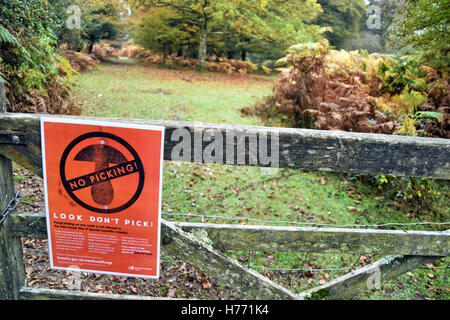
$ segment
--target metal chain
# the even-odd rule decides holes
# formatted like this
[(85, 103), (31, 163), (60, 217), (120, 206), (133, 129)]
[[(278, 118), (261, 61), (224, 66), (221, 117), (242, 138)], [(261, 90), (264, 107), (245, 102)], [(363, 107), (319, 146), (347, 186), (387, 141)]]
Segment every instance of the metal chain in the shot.
[(6, 207), (0, 214), (0, 224), (5, 220), (7, 216), (15, 210), (19, 204), (20, 203), (18, 199), (19, 195), (19, 192), (16, 192), (14, 198), (9, 201), (7, 206)]

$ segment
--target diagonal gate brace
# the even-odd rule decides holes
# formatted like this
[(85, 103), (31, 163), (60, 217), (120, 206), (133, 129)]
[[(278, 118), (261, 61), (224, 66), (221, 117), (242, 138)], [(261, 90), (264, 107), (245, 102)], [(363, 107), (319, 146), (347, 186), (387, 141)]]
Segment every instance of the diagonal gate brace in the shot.
[[(445, 256), (423, 256), (401, 255), (389, 255), (373, 263), (347, 274), (337, 278), (321, 286), (310, 289), (299, 294), (300, 299), (310, 299), (314, 300), (325, 299), (335, 300), (346, 299), (352, 299), (360, 295), (364, 292), (369, 290), (369, 287), (374, 281), (380, 283), (387, 280), (394, 279), (403, 274), (444, 257)], [(450, 230), (445, 230), (444, 234), (450, 234)]]
[(216, 250), (214, 250), (207, 237), (207, 233), (189, 233), (184, 231), (170, 222), (163, 220), (161, 222), (162, 235), (164, 233), (163, 244), (168, 253), (190, 264), (199, 270), (206, 273), (221, 283), (225, 284), (242, 292), (248, 297), (253, 299), (272, 300), (296, 300), (300, 298), (297, 295), (270, 280), (256, 272), (252, 271), (241, 265), (233, 259), (228, 257)]

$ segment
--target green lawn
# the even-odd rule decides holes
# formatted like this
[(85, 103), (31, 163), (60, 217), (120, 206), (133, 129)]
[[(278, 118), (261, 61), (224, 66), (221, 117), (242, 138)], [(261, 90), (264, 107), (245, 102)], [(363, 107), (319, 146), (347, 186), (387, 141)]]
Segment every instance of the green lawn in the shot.
[[(258, 168), (248, 167), (191, 164), (166, 162), (164, 168), (163, 205), (164, 218), (199, 222), (263, 224), (249, 219), (306, 223), (357, 224), (380, 224), (390, 222), (449, 221), (448, 203), (444, 202), (440, 217), (410, 214), (386, 199), (384, 194), (357, 179), (338, 174), (305, 172), (300, 170), (280, 170), (268, 173)], [(77, 77), (76, 99), (83, 110), (83, 115), (110, 117), (193, 121), (249, 125), (262, 125), (261, 119), (242, 117), (239, 109), (252, 105), (271, 92), (276, 78), (248, 76), (226, 76), (218, 74), (200, 74), (192, 71), (165, 69), (128, 64), (101, 64), (97, 70), (85, 73)], [(250, 252), (226, 252), (243, 263), (252, 267), (296, 292), (318, 285), (344, 274), (347, 270), (337, 271), (306, 272), (295, 270), (274, 270), (270, 269), (331, 268), (348, 268), (361, 266), (381, 258), (377, 256), (352, 254), (310, 254), (248, 251)], [(426, 268), (417, 270), (394, 281), (382, 283), (382, 289), (369, 292), (361, 298), (377, 299), (381, 298), (400, 299), (448, 298), (449, 288), (441, 295), (445, 267), (450, 260), (445, 259)], [(222, 218), (171, 216), (166, 213), (218, 216)], [(230, 220), (226, 218), (241, 218), (241, 220)], [(412, 229), (425, 229), (425, 226)]]
[(269, 94), (276, 79), (267, 77), (245, 76), (231, 76), (216, 74), (201, 74), (188, 70), (173, 70), (129, 64), (101, 64), (97, 70), (81, 74), (77, 79), (76, 95), (78, 105), (82, 107), (85, 115), (107, 117), (138, 118), (168, 120), (197, 121), (215, 123), (227, 123), (247, 125), (261, 124), (258, 118), (243, 118), (240, 114), (240, 109), (246, 106), (251, 106), (256, 101)]

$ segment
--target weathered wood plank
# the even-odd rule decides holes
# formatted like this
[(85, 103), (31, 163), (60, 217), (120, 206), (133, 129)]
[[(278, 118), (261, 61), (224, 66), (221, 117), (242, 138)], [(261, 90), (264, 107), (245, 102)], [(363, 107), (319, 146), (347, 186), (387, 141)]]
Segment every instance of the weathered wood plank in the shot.
[(166, 250), (169, 254), (178, 258), (188, 263), (197, 269), (208, 274), (217, 281), (238, 290), (248, 298), (257, 299), (286, 300), (294, 300), (298, 299), (297, 295), (273, 282), (256, 272), (248, 269), (240, 264), (236, 261), (215, 250), (210, 244), (206, 233), (198, 232), (188, 233), (166, 221), (162, 221), (161, 225), (164, 236), (162, 242)]
[[(9, 215), (0, 225), (0, 299), (17, 299), (20, 288), (25, 284), (25, 274), (23, 258), (21, 238), (17, 235), (13, 235), (8, 232), (9, 228)], [(10, 160), (0, 155), (0, 212), (2, 212), (9, 202), (14, 196), (14, 187), (12, 165)]]
[(333, 300), (354, 299), (361, 295), (361, 294), (374, 288), (377, 283), (380, 284), (384, 281), (394, 279), (407, 272), (421, 267), (426, 264), (437, 260), (442, 257), (412, 256), (395, 255), (388, 256), (376, 262), (361, 268), (353, 272), (347, 274), (325, 284), (303, 292), (299, 296), (303, 299), (310, 299), (314, 300), (325, 299)]
[(386, 230), (360, 229), (293, 227), (254, 226), (195, 223), (179, 223), (174, 224), (187, 231), (205, 230), (213, 244), (214, 248), (221, 250), (252, 250), (270, 252), (296, 252), (337, 253), (341, 252), (370, 254), (374, 253), (386, 255), (391, 254), (419, 255), (432, 256), (450, 256), (450, 234), (442, 232)]
[[(265, 167), (296, 168), (325, 171), (345, 172), (367, 174), (384, 174), (388, 175), (450, 179), (450, 140), (444, 139), (410, 137), (374, 134), (298, 129), (237, 126), (165, 121), (76, 117), (82, 119), (128, 123), (157, 125), (166, 127), (164, 160), (181, 160), (190, 162), (231, 164), (236, 165), (248, 165)], [(0, 146), (0, 153), (39, 174), (42, 172), (40, 157), (40, 115), (32, 114), (11, 114), (0, 115), (0, 130), (9, 130), (27, 133), (28, 146)], [(219, 153), (213, 157), (210, 151), (214, 140), (214, 146), (221, 146)], [(251, 143), (245, 143), (245, 137), (250, 137)]]
[(8, 225), (9, 229), (8, 232), (12, 235), (24, 237), (28, 237), (40, 239), (47, 238), (47, 232), (46, 217), (45, 213), (41, 212), (37, 213), (31, 213), (27, 212), (25, 213), (19, 212), (11, 215), (10, 220)]
[[(273, 227), (267, 226), (252, 226), (196, 223), (174, 222), (171, 223), (187, 232), (205, 232), (213, 247), (218, 250), (250, 250), (272, 252), (300, 252), (305, 251), (317, 253), (364, 253), (416, 255), (429, 256), (450, 256), (450, 234), (445, 232), (381, 230), (359, 229), (325, 228)], [(39, 238), (47, 237), (45, 214), (27, 213), (18, 213), (11, 216), (10, 233), (19, 236), (27, 236)], [(161, 236), (164, 237), (164, 228)]]
[(58, 290), (43, 288), (39, 288), (23, 287), (20, 291), (19, 298), (22, 300), (153, 300), (183, 300), (181, 299), (171, 299), (160, 297), (153, 297), (137, 295), (106, 294), (101, 293), (83, 292), (79, 291), (63, 290)]
[[(10, 159), (42, 177), (42, 162), (40, 132), (40, 125), (38, 120), (36, 123), (36, 119), (24, 119), (24, 121), (20, 121), (16, 124), (19, 129), (16, 131), (20, 132), (25, 133), (26, 140), (26, 144), (15, 145), (3, 144), (0, 145), (0, 154)], [(0, 131), (15, 131), (7, 129), (8, 125), (1, 123), (0, 126)], [(0, 113), (0, 117), (6, 117), (5, 114)]]

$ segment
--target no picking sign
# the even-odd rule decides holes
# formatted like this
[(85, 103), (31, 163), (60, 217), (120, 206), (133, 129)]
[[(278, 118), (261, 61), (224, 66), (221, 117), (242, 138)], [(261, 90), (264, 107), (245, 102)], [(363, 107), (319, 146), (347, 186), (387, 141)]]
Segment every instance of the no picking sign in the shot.
[(159, 278), (160, 225), (164, 128), (153, 126), (71, 119), (42, 117), (41, 124), (43, 169), (50, 261), (51, 267), (55, 269), (76, 270), (90, 272), (154, 278)]

